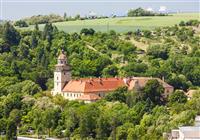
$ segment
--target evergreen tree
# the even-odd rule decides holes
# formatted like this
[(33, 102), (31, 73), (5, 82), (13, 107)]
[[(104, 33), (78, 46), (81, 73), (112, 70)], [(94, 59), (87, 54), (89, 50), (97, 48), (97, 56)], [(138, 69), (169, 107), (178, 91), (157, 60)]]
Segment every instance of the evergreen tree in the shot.
[(3, 33), (3, 38), (6, 42), (7, 43), (11, 45), (17, 45), (19, 42), (21, 37), (20, 36), (20, 35), (12, 25), (8, 22), (6, 22), (4, 26)]

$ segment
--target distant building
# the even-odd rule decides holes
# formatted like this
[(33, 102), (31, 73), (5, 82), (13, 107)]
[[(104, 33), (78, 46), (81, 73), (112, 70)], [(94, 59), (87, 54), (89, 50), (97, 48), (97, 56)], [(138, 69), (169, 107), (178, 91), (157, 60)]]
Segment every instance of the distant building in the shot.
[(176, 129), (172, 130), (168, 137), (168, 140), (200, 140), (200, 116), (197, 116), (195, 119), (195, 126), (183, 126), (178, 128), (180, 129)]
[(194, 94), (198, 93), (198, 90), (190, 90), (186, 93), (185, 94), (187, 97), (189, 101), (193, 96)]
[(174, 88), (173, 87), (162, 80), (158, 78), (144, 77), (137, 77), (121, 78), (117, 77), (113, 78), (87, 78), (75, 79), (71, 79), (71, 73), (69, 64), (67, 62), (67, 58), (63, 51), (62, 52), (58, 58), (57, 64), (55, 65), (54, 78), (54, 88), (52, 91), (52, 95), (56, 95), (59, 94), (66, 98), (66, 99), (73, 100), (80, 100), (84, 101), (88, 103), (90, 102), (94, 102), (100, 99), (105, 96), (112, 91), (116, 90), (117, 88), (127, 86), (129, 91), (130, 90), (138, 90), (144, 87), (148, 81), (152, 79), (156, 79), (163, 85), (164, 89), (164, 95), (166, 96), (173, 92)]
[(88, 18), (93, 19), (97, 18), (97, 14), (95, 12), (91, 11), (90, 11), (88, 15)]

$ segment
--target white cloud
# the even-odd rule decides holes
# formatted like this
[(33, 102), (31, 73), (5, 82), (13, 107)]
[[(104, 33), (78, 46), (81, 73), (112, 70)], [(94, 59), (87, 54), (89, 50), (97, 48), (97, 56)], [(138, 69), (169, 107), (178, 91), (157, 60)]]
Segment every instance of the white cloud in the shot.
[(97, 15), (94, 11), (90, 11), (89, 14), (89, 16), (97, 16)]
[(166, 8), (167, 10), (166, 6), (160, 6), (159, 11), (160, 12), (166, 12)]
[(151, 12), (154, 11), (151, 7), (148, 7), (146, 10)]

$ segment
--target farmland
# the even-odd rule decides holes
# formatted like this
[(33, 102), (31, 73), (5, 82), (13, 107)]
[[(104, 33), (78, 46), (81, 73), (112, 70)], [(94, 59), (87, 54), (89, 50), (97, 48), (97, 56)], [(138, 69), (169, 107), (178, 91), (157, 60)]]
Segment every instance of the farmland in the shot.
[[(157, 16), (149, 17), (151, 16), (145, 17), (123, 17), (111, 18), (103, 19), (83, 20), (70, 21), (62, 22), (53, 23), (59, 28), (57, 29), (62, 30), (66, 32), (78, 32), (83, 28), (92, 28), (96, 30), (97, 31), (107, 32), (109, 30), (114, 30), (117, 32), (121, 33), (131, 31), (133, 31), (137, 29), (143, 29), (141, 30), (149, 29), (153, 29), (157, 27), (170, 26), (177, 24), (181, 21), (187, 21), (191, 19), (200, 19), (200, 13), (181, 13), (177, 14), (172, 14), (169, 16)], [(27, 28), (22, 28), (25, 29), (33, 29), (34, 26), (30, 26)], [(45, 24), (41, 24), (40, 26), (39, 24), (40, 29), (43, 29), (44, 25)]]

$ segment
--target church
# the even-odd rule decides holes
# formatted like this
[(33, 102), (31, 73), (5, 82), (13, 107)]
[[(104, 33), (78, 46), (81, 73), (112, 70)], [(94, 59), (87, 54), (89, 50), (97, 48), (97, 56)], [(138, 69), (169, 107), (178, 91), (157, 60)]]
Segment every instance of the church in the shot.
[(167, 96), (174, 91), (174, 87), (170, 85), (165, 82), (165, 81), (158, 78), (146, 77), (136, 77), (122, 78), (118, 77), (108, 78), (88, 78), (72, 79), (71, 76), (71, 72), (70, 67), (67, 61), (67, 58), (64, 52), (65, 51), (62, 51), (58, 58), (57, 63), (55, 66), (54, 77), (54, 87), (52, 91), (51, 92), (53, 96), (57, 95), (58, 94), (62, 95), (63, 97), (69, 100), (78, 100), (83, 101), (87, 103), (94, 102), (104, 97), (112, 91), (116, 90), (117, 88), (127, 86), (128, 90), (138, 90), (144, 87), (147, 82), (152, 79), (156, 79), (161, 83), (164, 88), (164, 96)]

